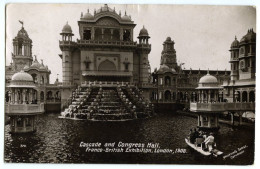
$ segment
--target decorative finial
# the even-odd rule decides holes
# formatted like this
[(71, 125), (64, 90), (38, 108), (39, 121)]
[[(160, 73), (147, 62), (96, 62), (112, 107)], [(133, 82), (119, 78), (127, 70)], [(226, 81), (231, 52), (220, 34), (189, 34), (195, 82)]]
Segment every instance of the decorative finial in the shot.
[(38, 56), (34, 55), (35, 57), (35, 61), (37, 61), (37, 57)]
[(94, 9), (94, 16), (96, 13), (96, 9)]
[(114, 8), (114, 13), (115, 11), (115, 6)]
[(207, 73), (209, 76), (209, 69), (208, 67)]
[(235, 35), (235, 40), (237, 40), (237, 37)]
[(125, 10), (125, 15), (127, 15), (126, 11)]
[(81, 12), (81, 19), (83, 16), (83, 12)]
[(20, 20), (19, 21), (22, 25), (22, 29), (23, 27), (24, 22)]
[(89, 7), (87, 11), (89, 14)]
[(43, 59), (41, 59), (41, 63), (43, 66)]
[(121, 16), (121, 9), (119, 12), (119, 16)]

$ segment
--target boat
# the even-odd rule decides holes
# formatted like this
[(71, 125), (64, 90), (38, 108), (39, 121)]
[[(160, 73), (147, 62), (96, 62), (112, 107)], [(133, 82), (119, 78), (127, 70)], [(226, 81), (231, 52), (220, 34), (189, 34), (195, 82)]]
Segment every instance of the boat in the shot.
[(212, 155), (216, 157), (221, 155), (224, 153), (216, 149), (211, 146), (209, 148), (210, 151), (206, 150), (203, 150), (201, 146), (197, 146), (189, 141), (186, 137), (185, 140), (186, 144), (198, 152), (205, 156), (209, 156)]

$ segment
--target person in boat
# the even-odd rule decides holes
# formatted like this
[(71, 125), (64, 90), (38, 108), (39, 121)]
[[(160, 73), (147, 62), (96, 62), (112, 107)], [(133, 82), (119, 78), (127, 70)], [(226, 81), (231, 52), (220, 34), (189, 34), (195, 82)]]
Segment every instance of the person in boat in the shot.
[(213, 146), (214, 142), (214, 137), (212, 131), (209, 136), (205, 139), (204, 143), (205, 143), (206, 148), (209, 148), (209, 146)]

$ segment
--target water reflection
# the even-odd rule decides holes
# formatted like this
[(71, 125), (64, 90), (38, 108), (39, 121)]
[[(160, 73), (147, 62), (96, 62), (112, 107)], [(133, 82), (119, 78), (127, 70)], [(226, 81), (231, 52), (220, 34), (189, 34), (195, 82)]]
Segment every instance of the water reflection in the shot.
[[(252, 164), (254, 155), (254, 131), (246, 129), (233, 129), (226, 125), (222, 125), (218, 135), (216, 137), (218, 149), (224, 152), (224, 155), (230, 153), (240, 147), (247, 145), (248, 147), (244, 153), (234, 159), (229, 159), (204, 157), (190, 149), (185, 143), (184, 139), (190, 128), (196, 127), (197, 120), (194, 118), (172, 114), (160, 114), (154, 117), (147, 119), (142, 119), (134, 121), (114, 122), (106, 122), (76, 121), (64, 119), (58, 119), (56, 114), (43, 114), (38, 119), (37, 132), (31, 134), (21, 135), (12, 135), (8, 133), (10, 129), (8, 124), (5, 128), (5, 162), (49, 163), (131, 163), (184, 164)], [(137, 142), (146, 143), (150, 142), (159, 143), (161, 148), (168, 148), (172, 149), (179, 148), (185, 148), (189, 152), (186, 154), (155, 154), (133, 153), (95, 153), (85, 152), (85, 149), (79, 147), (80, 141), (87, 142), (99, 142), (103, 143), (110, 142)]]

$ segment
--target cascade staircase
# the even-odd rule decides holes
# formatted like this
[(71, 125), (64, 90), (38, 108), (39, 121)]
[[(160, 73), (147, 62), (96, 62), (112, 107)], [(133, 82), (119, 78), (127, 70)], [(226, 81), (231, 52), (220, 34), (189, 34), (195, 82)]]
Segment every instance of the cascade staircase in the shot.
[(139, 118), (145, 118), (151, 116), (153, 113), (153, 109), (151, 105), (145, 102), (143, 97), (138, 88), (133, 88), (122, 86), (118, 86), (116, 87), (78, 87), (72, 94), (72, 98), (69, 102), (71, 103), (67, 109), (63, 113), (62, 111), (62, 116), (67, 118), (82, 119), (91, 120), (108, 121), (112, 121), (129, 120)]

